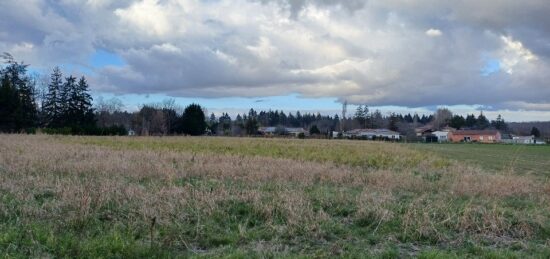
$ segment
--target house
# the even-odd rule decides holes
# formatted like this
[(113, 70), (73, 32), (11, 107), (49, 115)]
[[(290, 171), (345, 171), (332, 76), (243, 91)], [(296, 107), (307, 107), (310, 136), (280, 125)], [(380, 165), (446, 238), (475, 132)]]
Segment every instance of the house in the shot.
[(512, 143), (517, 144), (535, 144), (535, 137), (533, 136), (513, 136), (512, 139)]
[(537, 140), (536, 140), (534, 136), (517, 136), (510, 134), (502, 134), (501, 138), (501, 142), (503, 143), (510, 144), (535, 144), (539, 141)]
[(499, 131), (495, 130), (458, 130), (453, 132), (449, 132), (449, 139), (453, 142), (470, 142), (491, 143), (501, 142), (501, 135)]

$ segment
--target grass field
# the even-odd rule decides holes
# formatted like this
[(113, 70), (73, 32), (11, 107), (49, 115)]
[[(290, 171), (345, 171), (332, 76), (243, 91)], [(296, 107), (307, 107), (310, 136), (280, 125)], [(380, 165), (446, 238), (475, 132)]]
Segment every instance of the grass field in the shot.
[[(547, 179), (548, 147), (524, 147), (488, 145), (412, 145), (358, 141), (164, 137), (160, 138), (88, 137), (0, 135), (0, 257), (237, 257), (371, 257), (392, 258), (405, 257), (441, 258), (468, 257), (550, 257), (550, 184)], [(509, 158), (517, 159), (512, 166), (503, 164)], [(488, 156), (497, 151), (498, 157)]]
[(457, 160), (466, 163), (471, 163), (482, 167), (487, 170), (491, 170), (497, 172), (510, 172), (518, 174), (533, 174), (541, 176), (550, 177), (550, 145), (503, 145), (499, 144), (495, 145), (479, 144), (418, 144), (413, 147), (420, 151), (428, 151), (436, 154), (441, 157)]

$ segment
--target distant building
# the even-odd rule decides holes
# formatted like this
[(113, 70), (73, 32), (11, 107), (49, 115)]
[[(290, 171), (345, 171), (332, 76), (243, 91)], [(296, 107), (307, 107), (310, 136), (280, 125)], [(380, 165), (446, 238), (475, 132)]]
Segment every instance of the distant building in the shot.
[(348, 138), (368, 139), (372, 140), (376, 139), (393, 140), (400, 140), (401, 136), (400, 137), (400, 133), (386, 129), (355, 129), (348, 131), (344, 132), (343, 137)]
[(270, 135), (292, 135), (296, 137), (298, 137), (302, 132), (305, 136), (309, 134), (309, 132), (302, 128), (281, 127), (261, 127), (257, 130), (261, 133), (260, 134), (269, 136)]
[(499, 131), (495, 130), (458, 130), (453, 132), (449, 132), (449, 139), (453, 142), (470, 142), (491, 143), (496, 143), (501, 141), (501, 135)]
[(513, 143), (518, 144), (535, 144), (535, 137), (533, 136), (513, 136)]
[(433, 125), (426, 125), (421, 127), (415, 128), (415, 133), (417, 137), (424, 137), (429, 135), (433, 132), (435, 131)]
[(541, 145), (547, 144), (546, 143), (544, 140), (536, 139), (534, 140), (534, 144)]
[(448, 142), (449, 140), (449, 134), (452, 132), (450, 131), (440, 130), (442, 131), (435, 131), (431, 133), (436, 137), (438, 142), (440, 143), (444, 142)]
[(509, 134), (502, 134), (501, 142), (503, 143), (512, 144), (536, 144), (537, 141), (536, 141), (534, 136), (517, 136)]
[(136, 134), (134, 130), (130, 129), (129, 131), (128, 129), (128, 136), (135, 136)]

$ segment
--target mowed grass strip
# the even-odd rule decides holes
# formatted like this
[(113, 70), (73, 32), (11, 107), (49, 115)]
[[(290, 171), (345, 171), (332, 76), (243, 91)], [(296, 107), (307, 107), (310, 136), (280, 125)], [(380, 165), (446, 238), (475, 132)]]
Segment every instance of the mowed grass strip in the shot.
[(506, 172), (518, 174), (532, 174), (545, 177), (550, 176), (550, 145), (520, 145), (498, 144), (413, 144), (412, 148), (422, 152), (429, 152), (430, 154), (459, 161), (462, 163), (477, 165), (494, 172), (502, 173)]
[[(118, 143), (118, 138), (85, 138), (99, 142), (115, 142), (104, 145), (75, 143), (75, 137), (0, 135), (0, 255), (7, 257), (82, 257), (86, 258), (135, 257), (348, 257), (362, 258), (369, 257), (391, 258), (408, 257), (478, 257), (501, 258), (532, 256), (545, 258), (550, 256), (549, 242), (550, 234), (550, 183), (529, 175), (499, 174), (485, 171), (477, 167), (451, 162), (449, 166), (441, 167), (427, 156), (426, 163), (375, 168), (317, 161), (233, 153), (187, 151), (160, 147), (146, 148), (159, 138), (130, 138), (130, 142), (145, 142), (137, 148), (126, 148)], [(401, 145), (378, 143), (380, 149), (396, 149), (399, 155), (422, 153)], [(205, 143), (214, 146), (225, 146), (226, 139), (214, 138)], [(257, 142), (243, 140), (242, 149), (257, 149)], [(351, 142), (331, 142), (337, 148), (345, 150)], [(177, 138), (178, 145), (194, 138)], [(313, 141), (307, 145), (321, 146), (327, 143)]]

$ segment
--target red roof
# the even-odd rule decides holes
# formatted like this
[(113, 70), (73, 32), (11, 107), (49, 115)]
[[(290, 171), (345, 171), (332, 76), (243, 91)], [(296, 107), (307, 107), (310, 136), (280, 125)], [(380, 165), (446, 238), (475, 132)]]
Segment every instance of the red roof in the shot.
[(454, 135), (496, 135), (500, 133), (496, 130), (458, 130), (451, 133)]

